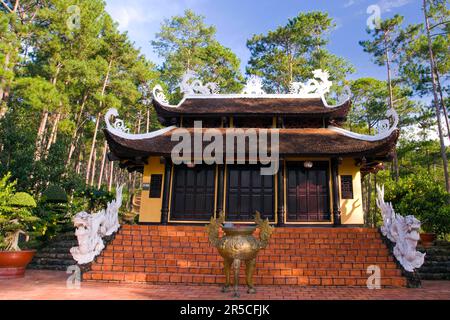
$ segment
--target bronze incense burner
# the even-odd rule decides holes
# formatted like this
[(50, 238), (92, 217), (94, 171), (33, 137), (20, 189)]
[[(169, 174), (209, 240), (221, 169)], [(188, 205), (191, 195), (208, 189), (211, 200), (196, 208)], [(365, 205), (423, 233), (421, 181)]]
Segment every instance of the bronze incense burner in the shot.
[[(253, 276), (256, 265), (256, 257), (259, 250), (266, 248), (274, 228), (269, 223), (268, 219), (264, 220), (260, 219), (260, 212), (255, 212), (255, 221), (256, 225), (239, 225), (227, 224), (223, 225), (225, 215), (221, 213), (218, 218), (211, 218), (210, 224), (206, 225), (210, 243), (217, 248), (219, 253), (224, 258), (224, 270), (226, 281), (222, 291), (228, 292), (230, 285), (230, 273), (232, 266), (234, 270), (234, 296), (239, 297), (238, 287), (239, 283), (239, 273), (241, 261), (245, 262), (246, 283), (248, 287), (248, 293), (256, 293), (253, 282)], [(259, 239), (256, 239), (253, 234), (257, 227), (260, 229)], [(222, 228), (224, 235), (219, 239), (220, 228)]]

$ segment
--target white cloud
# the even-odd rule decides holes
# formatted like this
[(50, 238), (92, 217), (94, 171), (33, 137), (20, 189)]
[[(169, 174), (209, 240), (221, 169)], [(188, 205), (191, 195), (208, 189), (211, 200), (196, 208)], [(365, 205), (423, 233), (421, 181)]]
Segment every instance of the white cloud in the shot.
[(350, 7), (351, 6), (355, 4), (357, 2), (354, 0), (349, 0), (344, 4), (344, 8)]
[(377, 3), (381, 10), (381, 13), (388, 12), (389, 12), (394, 8), (399, 8), (404, 6), (410, 3), (413, 0), (382, 0)]
[(159, 31), (161, 23), (166, 19), (176, 15), (181, 15), (187, 9), (192, 9), (198, 12), (199, 5), (207, 0), (173, 0), (169, 1), (165, 0), (106, 0), (106, 10), (119, 25), (120, 31), (127, 31), (131, 39), (136, 42), (137, 46), (142, 48), (142, 51), (151, 61), (158, 62), (159, 58), (154, 54), (149, 42), (153, 39), (155, 34)]

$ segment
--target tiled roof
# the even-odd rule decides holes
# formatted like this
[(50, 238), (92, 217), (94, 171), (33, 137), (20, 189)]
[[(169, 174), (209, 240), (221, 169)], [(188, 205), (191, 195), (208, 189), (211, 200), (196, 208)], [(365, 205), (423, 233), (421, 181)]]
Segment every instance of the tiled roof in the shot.
[[(383, 140), (375, 141), (366, 141), (352, 138), (326, 128), (320, 128), (312, 129), (308, 128), (306, 129), (279, 129), (279, 150), (280, 156), (340, 156), (363, 157), (375, 159), (383, 159), (389, 156), (395, 146), (399, 134), (399, 130), (395, 130), (392, 134)], [(158, 155), (169, 156), (173, 148), (179, 141), (171, 141), (172, 130), (150, 139), (135, 140), (122, 138), (112, 133), (105, 129), (105, 133), (111, 152), (116, 158), (123, 159), (131, 159), (140, 158), (144, 159), (150, 155)], [(228, 128), (217, 128), (218, 132), (222, 133), (222, 137)], [(184, 128), (193, 136), (194, 128)], [(270, 130), (274, 130), (269, 128), (268, 140), (270, 145)], [(209, 142), (203, 142), (203, 147), (211, 143)], [(254, 129), (258, 134), (261, 129)], [(209, 129), (203, 128), (202, 133)], [(222, 142), (226, 142), (225, 136)]]
[(154, 98), (153, 104), (159, 116), (165, 118), (169, 117), (190, 116), (237, 116), (242, 115), (259, 116), (263, 115), (272, 116), (297, 116), (326, 117), (336, 119), (340, 119), (345, 118), (351, 105), (349, 100), (342, 104), (333, 108), (326, 107), (321, 98), (222, 98), (218, 99), (214, 98), (187, 98), (178, 107), (169, 107), (161, 104)]

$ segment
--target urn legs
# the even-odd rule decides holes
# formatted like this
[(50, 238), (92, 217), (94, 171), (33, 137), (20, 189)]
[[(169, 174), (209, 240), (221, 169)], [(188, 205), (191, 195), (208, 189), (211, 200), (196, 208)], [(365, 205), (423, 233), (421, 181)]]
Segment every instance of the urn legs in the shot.
[(241, 260), (239, 259), (234, 259), (233, 263), (234, 273), (234, 297), (239, 297), (239, 275)]
[[(239, 297), (239, 293), (238, 289), (239, 285), (239, 273), (240, 269), (241, 261), (240, 259), (224, 259), (225, 284), (222, 288), (222, 292), (228, 292), (231, 286), (231, 269), (233, 269), (233, 273), (234, 277), (233, 287), (234, 297)], [(246, 278), (246, 283), (248, 287), (247, 293), (252, 294), (256, 293), (254, 286), (253, 280), (253, 276), (255, 269), (256, 263), (256, 259), (249, 260), (244, 260), (246, 268), (245, 270)]]
[(228, 259), (224, 258), (224, 270), (225, 276), (226, 278), (224, 287), (222, 287), (222, 292), (228, 292), (230, 285), (231, 285), (230, 276), (231, 267), (233, 263), (233, 259)]
[(251, 259), (253, 260), (247, 260), (246, 263), (246, 283), (248, 287), (247, 293), (252, 294), (256, 293), (253, 282), (253, 274), (255, 270), (256, 263), (256, 259)]

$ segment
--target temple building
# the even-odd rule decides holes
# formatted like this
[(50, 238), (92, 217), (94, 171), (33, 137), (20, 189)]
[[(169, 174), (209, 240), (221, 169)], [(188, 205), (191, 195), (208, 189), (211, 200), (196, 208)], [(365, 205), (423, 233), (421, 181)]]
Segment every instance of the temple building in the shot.
[[(260, 78), (251, 77), (241, 94), (219, 94), (217, 86), (212, 83), (202, 84), (191, 71), (185, 75), (180, 85), (184, 98), (176, 105), (169, 104), (160, 85), (153, 89), (153, 105), (163, 129), (145, 134), (131, 134), (118, 117), (117, 111), (112, 108), (105, 116), (107, 126), (104, 131), (110, 148), (109, 160), (118, 161), (121, 168), (142, 172), (143, 176), (139, 222), (143, 224), (206, 224), (213, 215), (224, 212), (226, 221), (237, 223), (251, 222), (256, 210), (276, 226), (309, 225), (334, 226), (361, 226), (364, 222), (361, 183), (362, 175), (381, 169), (382, 163), (391, 159), (399, 134), (397, 127), (398, 117), (394, 109), (388, 110), (385, 120), (379, 121), (379, 129), (377, 135), (365, 135), (352, 132), (342, 128), (351, 107), (351, 94), (345, 90), (337, 105), (329, 105), (325, 97), (331, 86), (327, 72), (315, 70), (313, 79), (305, 83), (292, 83), (290, 92), (285, 94), (265, 94)], [(181, 142), (180, 135), (192, 136), (192, 156), (183, 155), (183, 161), (174, 158), (174, 150), (178, 150)], [(211, 154), (215, 160), (202, 158), (203, 153), (213, 141), (216, 148)], [(273, 174), (263, 174), (263, 168), (275, 168)], [(261, 153), (262, 142), (267, 142), (267, 153)], [(231, 149), (233, 155), (225, 154)]]
[[(327, 72), (317, 69), (307, 83), (294, 82), (286, 94), (265, 94), (260, 77), (251, 77), (240, 94), (219, 94), (217, 85), (210, 83), (204, 84), (191, 72), (186, 73), (179, 86), (184, 96), (177, 105), (170, 104), (158, 84), (153, 90), (153, 104), (163, 129), (143, 134), (131, 134), (115, 108), (105, 114), (106, 127), (104, 131), (110, 149), (109, 160), (119, 162), (120, 168), (143, 173), (140, 207), (139, 224), (121, 226), (112, 240), (95, 259), (87, 272), (83, 272), (83, 281), (93, 281), (201, 284), (223, 284), (225, 280), (223, 260), (210, 242), (205, 226), (213, 216), (234, 224), (253, 223), (256, 210), (275, 227), (268, 245), (256, 258), (255, 285), (368, 286), (405, 286), (413, 283), (396, 261), (382, 234), (375, 228), (365, 227), (361, 185), (362, 175), (382, 169), (384, 161), (390, 160), (399, 135), (397, 113), (392, 109), (387, 110), (386, 119), (378, 121), (378, 132), (373, 135), (365, 135), (345, 130), (343, 126), (351, 106), (351, 93), (344, 89), (334, 105), (327, 102), (331, 86)], [(374, 266), (378, 268), (380, 278), (371, 276)], [(246, 280), (242, 273), (240, 283)]]

